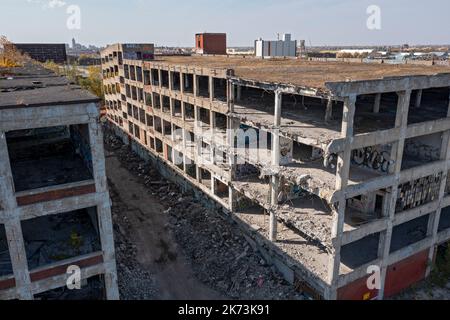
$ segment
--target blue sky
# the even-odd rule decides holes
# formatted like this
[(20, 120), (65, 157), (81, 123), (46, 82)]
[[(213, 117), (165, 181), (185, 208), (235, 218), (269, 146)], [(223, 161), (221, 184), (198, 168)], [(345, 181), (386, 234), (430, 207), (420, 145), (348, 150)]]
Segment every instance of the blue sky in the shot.
[[(295, 39), (305, 39), (308, 45), (347, 45), (358, 44), (362, 45), (383, 44), (450, 44), (450, 1), (445, 0), (297, 0), (105, 0), (0, 0), (0, 33), (17, 42), (69, 42), (73, 36), (81, 43), (101, 45), (118, 42), (151, 42), (157, 45), (194, 46), (194, 34), (198, 32), (227, 32), (229, 46), (252, 46), (254, 40), (260, 37), (267, 38), (275, 38), (277, 33), (291, 33)], [(65, 9), (70, 5), (78, 5), (81, 10), (81, 30), (69, 30), (66, 26), (68, 16)], [(378, 5), (381, 10), (381, 30), (370, 30), (365, 26), (368, 18), (366, 10), (369, 5)], [(53, 5), (47, 5), (53, 1)]]

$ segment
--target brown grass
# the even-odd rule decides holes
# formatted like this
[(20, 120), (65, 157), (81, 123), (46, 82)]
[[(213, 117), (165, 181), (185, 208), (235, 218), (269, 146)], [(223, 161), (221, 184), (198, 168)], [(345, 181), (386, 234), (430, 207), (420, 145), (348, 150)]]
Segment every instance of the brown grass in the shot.
[(18, 67), (23, 66), (24, 63), (31, 60), (29, 56), (21, 52), (4, 36), (0, 36), (0, 67), (7, 68)]

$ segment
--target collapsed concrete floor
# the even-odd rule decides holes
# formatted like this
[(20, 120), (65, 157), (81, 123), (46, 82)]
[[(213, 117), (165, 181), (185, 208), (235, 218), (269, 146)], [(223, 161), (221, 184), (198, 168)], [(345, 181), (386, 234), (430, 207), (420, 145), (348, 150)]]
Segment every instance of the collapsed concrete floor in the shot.
[[(267, 265), (263, 258), (248, 245), (242, 232), (235, 223), (229, 221), (213, 210), (206, 208), (191, 195), (183, 194), (177, 186), (169, 182), (113, 135), (105, 134), (105, 141), (107, 153), (107, 170), (111, 195), (117, 257), (119, 286), (121, 298), (126, 300), (161, 299), (296, 299), (312, 299), (305, 293), (296, 291), (294, 287), (283, 280), (274, 267)], [(449, 285), (442, 287), (425, 281), (412, 288), (394, 299), (450, 299)]]
[(119, 287), (121, 299), (202, 299), (206, 300), (223, 299), (306, 299), (290, 285), (252, 249), (236, 226), (213, 211), (205, 207), (191, 195), (182, 193), (178, 187), (164, 179), (156, 171), (134, 154), (115, 137), (105, 134), (107, 171), (113, 205), (112, 209), (116, 243)]

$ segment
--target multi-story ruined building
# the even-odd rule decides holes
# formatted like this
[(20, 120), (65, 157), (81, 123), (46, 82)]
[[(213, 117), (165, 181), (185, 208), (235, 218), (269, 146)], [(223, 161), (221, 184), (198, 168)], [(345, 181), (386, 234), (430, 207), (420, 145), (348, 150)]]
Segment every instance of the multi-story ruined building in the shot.
[[(119, 298), (115, 260), (110, 202), (106, 179), (102, 132), (99, 116), (99, 98), (80, 88), (70, 84), (66, 78), (58, 76), (37, 65), (30, 64), (20, 68), (0, 69), (0, 299), (45, 299), (59, 296), (85, 298), (89, 296), (78, 295), (77, 285), (79, 274), (83, 290), (93, 281), (98, 282), (98, 297), (113, 299)], [(56, 290), (57, 295), (48, 296), (49, 292)]]
[[(447, 182), (450, 160), (450, 120), (449, 115), (450, 69), (438, 67), (402, 66), (303, 61), (295, 59), (265, 60), (249, 58), (207, 57), (158, 57), (154, 60), (125, 59), (120, 45), (113, 45), (102, 51), (104, 82), (109, 121), (117, 134), (160, 168), (164, 174), (209, 196), (246, 230), (248, 241), (292, 283), (318, 297), (329, 299), (382, 299), (393, 295), (429, 275), (438, 247), (450, 239), (450, 186)], [(377, 274), (382, 282), (377, 285)]]

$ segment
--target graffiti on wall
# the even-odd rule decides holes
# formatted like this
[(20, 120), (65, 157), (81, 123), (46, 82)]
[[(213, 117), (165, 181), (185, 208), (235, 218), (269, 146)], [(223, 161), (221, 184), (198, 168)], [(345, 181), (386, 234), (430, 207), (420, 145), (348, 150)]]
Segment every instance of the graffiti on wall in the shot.
[(352, 151), (352, 164), (387, 173), (389, 172), (395, 163), (395, 161), (391, 160), (390, 153), (380, 148), (370, 147), (365, 148)]
[(442, 173), (436, 174), (426, 177), (418, 179), (412, 182), (409, 182), (399, 186), (399, 190), (396, 208), (397, 213), (402, 211), (409, 210), (428, 203), (438, 199), (442, 177)]

